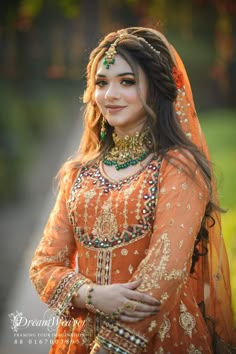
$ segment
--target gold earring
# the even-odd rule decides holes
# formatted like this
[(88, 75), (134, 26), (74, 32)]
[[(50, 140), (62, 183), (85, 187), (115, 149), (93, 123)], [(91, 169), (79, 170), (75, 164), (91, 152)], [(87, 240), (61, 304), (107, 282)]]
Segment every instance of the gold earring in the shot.
[(104, 117), (102, 117), (101, 128), (100, 136), (102, 141), (104, 141), (106, 137), (107, 132), (106, 131), (105, 122), (106, 122)]

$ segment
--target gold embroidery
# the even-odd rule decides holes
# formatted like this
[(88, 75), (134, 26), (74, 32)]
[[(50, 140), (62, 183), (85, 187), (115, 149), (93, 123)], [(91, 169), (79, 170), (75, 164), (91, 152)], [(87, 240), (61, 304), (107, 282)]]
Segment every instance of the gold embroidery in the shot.
[(162, 303), (168, 299), (169, 297), (168, 293), (166, 292), (162, 294), (160, 300)]
[(181, 326), (184, 330), (185, 334), (192, 338), (192, 332), (196, 324), (196, 321), (194, 317), (188, 312), (186, 307), (182, 301), (181, 302), (180, 307), (180, 311), (181, 313), (179, 318), (179, 322)]
[(45, 284), (42, 279), (38, 278), (40, 279), (35, 281), (34, 279), (34, 284), (35, 288), (39, 294), (42, 292), (45, 287)]
[(142, 217), (140, 215), (141, 209), (141, 203), (142, 197), (144, 193), (144, 191), (143, 193), (145, 187), (146, 181), (146, 179), (144, 179), (143, 183), (141, 185), (138, 195), (138, 200), (136, 204), (137, 208), (136, 209), (136, 220), (138, 220)]
[(106, 240), (106, 239), (110, 242), (114, 236), (115, 235), (117, 234), (118, 230), (118, 226), (117, 221), (115, 216), (111, 211), (112, 206), (112, 202), (111, 198), (102, 206), (102, 210), (101, 215), (97, 217), (94, 227), (92, 231), (93, 235), (95, 235), (100, 241), (102, 240)]
[(124, 229), (127, 229), (129, 225), (128, 222), (128, 201), (129, 197), (135, 189), (134, 185), (132, 183), (124, 192), (124, 208), (123, 212), (124, 218), (124, 223), (123, 225)]
[(134, 269), (132, 265), (129, 265), (128, 270), (130, 274), (132, 274)]
[(148, 329), (149, 333), (150, 332), (157, 326), (156, 321), (157, 320), (153, 320), (153, 322), (152, 320), (149, 326)]
[[(138, 289), (140, 291), (147, 291), (153, 288), (160, 288), (158, 280), (163, 278), (163, 277), (166, 272), (165, 267), (166, 269), (166, 264), (169, 260), (170, 250), (170, 242), (168, 238), (168, 234), (164, 233), (157, 242), (157, 244), (151, 249), (146, 257), (140, 264), (140, 276), (144, 279)], [(155, 260), (160, 258), (159, 266), (155, 264)], [(151, 261), (153, 252), (154, 254), (153, 261)]]
[(59, 262), (61, 262), (65, 264), (66, 267), (70, 266), (70, 262), (68, 256), (69, 255), (68, 248), (66, 245), (65, 248), (60, 250), (58, 253), (52, 256), (38, 257), (32, 264), (32, 266), (38, 266), (44, 263)]
[(187, 350), (188, 353), (191, 354), (202, 354), (202, 351), (198, 350), (193, 344), (190, 344), (189, 348)]
[(100, 201), (102, 194), (103, 196), (103, 190), (101, 190), (96, 199), (95, 213), (96, 217), (98, 214), (99, 209), (100, 211), (101, 201)]
[(97, 282), (98, 284), (105, 285), (110, 284), (111, 273), (112, 265), (112, 254), (111, 250), (100, 250), (98, 251), (97, 270), (97, 275), (96, 273)]
[(121, 255), (126, 256), (128, 254), (128, 250), (124, 248), (124, 249), (121, 250)]
[(158, 332), (161, 342), (163, 342), (165, 338), (165, 336), (167, 337), (171, 337), (168, 334), (169, 331), (171, 327), (171, 325), (170, 320), (166, 317), (168, 316), (164, 316), (164, 319), (162, 323), (159, 328)]
[(193, 228), (191, 226), (188, 231), (189, 235), (192, 235), (193, 231)]
[(88, 203), (96, 194), (97, 193), (93, 190), (90, 190), (85, 193), (85, 198)]
[(84, 218), (85, 228), (87, 231), (88, 227), (87, 223), (88, 219), (88, 207), (90, 200), (97, 194), (94, 190), (90, 190), (86, 192), (85, 193), (84, 213)]
[(81, 331), (80, 336), (83, 345), (84, 344), (88, 350), (93, 340), (93, 320), (89, 312), (84, 322), (83, 327)]

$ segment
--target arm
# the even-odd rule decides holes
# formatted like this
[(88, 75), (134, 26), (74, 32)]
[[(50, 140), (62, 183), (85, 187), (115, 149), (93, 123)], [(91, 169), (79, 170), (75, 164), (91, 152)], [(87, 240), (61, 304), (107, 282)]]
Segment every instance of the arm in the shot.
[[(42, 238), (36, 250), (35, 255), (30, 270), (30, 277), (34, 285), (42, 300), (48, 304), (51, 309), (56, 310), (57, 314), (73, 315), (72, 306), (76, 308), (85, 308), (86, 304), (87, 292), (89, 280), (81, 274), (75, 272), (74, 267), (74, 258), (76, 251), (76, 245), (72, 226), (69, 221), (68, 216), (68, 212), (66, 204), (73, 178), (68, 177), (63, 180), (57, 199), (56, 203), (51, 213)], [(136, 294), (137, 297), (142, 297), (143, 302), (148, 304), (142, 305), (148, 312), (143, 315), (146, 315), (157, 308), (155, 299), (148, 296), (143, 296), (135, 289), (141, 284), (138, 280), (124, 284), (115, 284), (107, 286), (97, 286), (101, 293), (98, 297), (104, 300), (104, 308), (99, 309), (108, 314), (114, 312)], [(127, 319), (131, 321), (138, 320), (132, 317)]]
[[(120, 353), (139, 353), (143, 351), (150, 340), (157, 333), (161, 326), (165, 317), (176, 305), (187, 281), (191, 264), (194, 242), (200, 228), (206, 205), (208, 198), (208, 193), (203, 179), (192, 158), (189, 160), (179, 153), (174, 152), (171, 154), (178, 154), (176, 163), (177, 167), (164, 160), (159, 179), (159, 198), (155, 215), (153, 234), (151, 239), (148, 253), (139, 266), (132, 278), (142, 277), (143, 281), (138, 290), (144, 294), (148, 294), (161, 301), (160, 313), (136, 323), (117, 322), (114, 324), (104, 323), (99, 334), (95, 340), (115, 353), (117, 348), (121, 349)], [(182, 170), (186, 164), (195, 175), (194, 179)]]
[(71, 305), (71, 300), (78, 288), (87, 281), (86, 277), (74, 271), (76, 247), (73, 230), (68, 218), (68, 214), (66, 202), (73, 179), (72, 172), (70, 175), (66, 175), (62, 181), (55, 205), (50, 215), (41, 240), (36, 250), (30, 269), (30, 277), (41, 299), (60, 315), (68, 312)]

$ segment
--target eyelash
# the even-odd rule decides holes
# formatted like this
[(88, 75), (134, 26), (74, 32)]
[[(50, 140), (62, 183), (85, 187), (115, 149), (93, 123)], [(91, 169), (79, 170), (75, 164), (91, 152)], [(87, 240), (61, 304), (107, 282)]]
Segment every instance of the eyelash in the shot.
[[(121, 82), (122, 85), (125, 86), (131, 86), (135, 84), (135, 80), (131, 79), (122, 79)], [(101, 88), (107, 85), (107, 81), (103, 80), (97, 80), (95, 83), (95, 85)]]

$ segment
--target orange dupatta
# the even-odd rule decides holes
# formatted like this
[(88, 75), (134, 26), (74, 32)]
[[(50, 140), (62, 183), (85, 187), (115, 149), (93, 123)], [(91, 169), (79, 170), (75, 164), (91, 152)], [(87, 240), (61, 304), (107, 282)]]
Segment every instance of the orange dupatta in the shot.
[[(222, 233), (220, 213), (215, 211), (212, 216), (216, 222), (212, 227), (212, 221), (208, 220), (207, 228), (209, 233), (208, 252), (206, 256), (200, 258), (195, 267), (195, 278), (192, 279), (192, 284), (197, 301), (204, 304), (204, 315), (210, 331), (213, 337), (213, 346), (216, 353), (232, 353), (236, 348), (232, 347), (236, 345), (236, 337), (233, 322), (233, 316), (231, 304), (231, 297), (230, 274), (227, 254)], [(183, 89), (178, 89), (178, 96), (175, 106), (176, 112), (183, 130), (195, 145), (204, 153), (208, 160), (210, 160), (210, 156), (206, 141), (200, 126), (198, 118), (195, 110), (191, 87), (184, 65), (181, 59), (175, 49), (172, 46), (170, 49), (177, 68), (183, 75), (184, 86)], [(217, 205), (217, 192), (214, 177), (212, 177), (212, 184), (215, 202)]]

